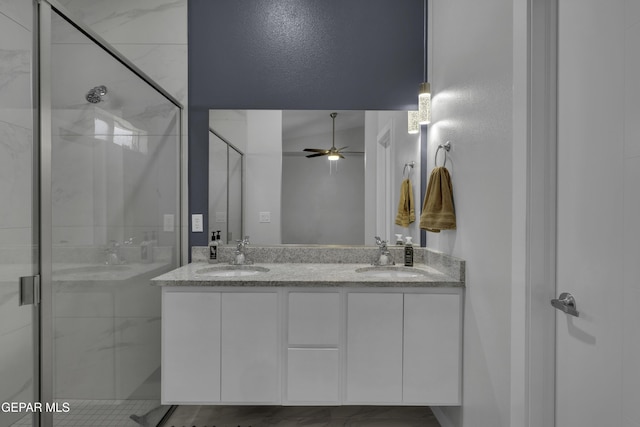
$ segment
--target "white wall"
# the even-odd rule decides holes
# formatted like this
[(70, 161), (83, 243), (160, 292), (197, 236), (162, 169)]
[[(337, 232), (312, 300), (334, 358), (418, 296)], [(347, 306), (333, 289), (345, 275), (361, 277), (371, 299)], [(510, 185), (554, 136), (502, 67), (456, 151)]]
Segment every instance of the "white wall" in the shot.
[(429, 79), (432, 90), (432, 123), (429, 129), (429, 174), (437, 145), (450, 140), (452, 146), (447, 167), (451, 173), (457, 218), (457, 230), (427, 234), (427, 245), (466, 260), (467, 272), (464, 325), (464, 355), (463, 406), (459, 408), (445, 408), (441, 413), (453, 426), (484, 427), (509, 426), (510, 376), (511, 228), (512, 122), (512, 35), (513, 9), (510, 0), (453, 0), (444, 2), (430, 2), (429, 48)]
[[(290, 154), (283, 157), (282, 184), (282, 243), (331, 244), (364, 245), (367, 240), (364, 235), (364, 155), (345, 153), (345, 158), (332, 163), (325, 157), (307, 159), (301, 150), (308, 147), (326, 147), (333, 135), (329, 132), (286, 140), (284, 150)], [(364, 151), (364, 127), (335, 132), (335, 144), (338, 148), (349, 146), (345, 151)]]
[(622, 206), (623, 218), (622, 228), (623, 232), (623, 245), (617, 249), (623, 258), (623, 287), (622, 296), (624, 303), (622, 307), (622, 364), (621, 368), (622, 378), (622, 426), (640, 425), (640, 347), (640, 309), (640, 262), (640, 207), (640, 123), (637, 119), (640, 115), (640, 87), (637, 80), (640, 72), (640, 1), (624, 1), (624, 11), (625, 21), (623, 26), (624, 40), (624, 63), (622, 64), (624, 77), (623, 89), (624, 93), (624, 114), (622, 118), (624, 129), (623, 162), (623, 180), (622, 184), (624, 205)]
[[(252, 244), (281, 244), (281, 219), (280, 212), (281, 208), (282, 152), (282, 111), (252, 110), (247, 112), (247, 149), (245, 155), (246, 166), (245, 173), (245, 196), (244, 200), (245, 234), (249, 236)], [(259, 223), (259, 212), (270, 212), (270, 223)]]

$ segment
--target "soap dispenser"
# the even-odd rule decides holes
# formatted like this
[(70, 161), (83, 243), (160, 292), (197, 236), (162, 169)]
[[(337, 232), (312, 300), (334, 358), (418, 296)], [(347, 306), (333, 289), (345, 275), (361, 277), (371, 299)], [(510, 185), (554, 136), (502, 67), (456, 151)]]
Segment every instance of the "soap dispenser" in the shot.
[(208, 262), (212, 264), (217, 263), (218, 263), (218, 240), (216, 237), (216, 232), (212, 231), (211, 241), (210, 241), (208, 246), (209, 248), (209, 253)]
[(404, 265), (410, 267), (414, 266), (413, 265), (413, 259), (414, 251), (412, 241), (412, 237), (410, 236), (406, 236), (406, 241), (404, 251)]

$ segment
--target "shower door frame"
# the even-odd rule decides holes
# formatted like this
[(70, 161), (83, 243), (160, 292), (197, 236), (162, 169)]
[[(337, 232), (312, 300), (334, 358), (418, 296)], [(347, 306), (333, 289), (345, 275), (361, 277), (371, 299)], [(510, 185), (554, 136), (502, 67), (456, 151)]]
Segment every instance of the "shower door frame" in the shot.
[[(36, 171), (39, 188), (39, 210), (40, 286), (39, 323), (37, 327), (39, 335), (39, 353), (36, 358), (39, 368), (35, 374), (35, 401), (54, 403), (53, 365), (54, 351), (52, 273), (53, 250), (52, 195), (52, 92), (51, 69), (52, 18), (54, 11), (106, 52), (158, 92), (179, 109), (178, 126), (178, 160), (176, 213), (177, 219), (176, 233), (177, 259), (181, 265), (184, 261), (184, 248), (182, 222), (184, 199), (184, 151), (183, 120), (184, 107), (180, 102), (96, 33), (73, 16), (57, 0), (35, 0), (34, 20), (37, 25), (34, 30), (35, 44), (37, 48), (34, 53), (34, 85), (37, 101), (38, 119), (35, 124), (38, 136), (38, 154), (39, 166)], [(53, 413), (42, 412), (34, 414), (34, 427), (53, 427)]]

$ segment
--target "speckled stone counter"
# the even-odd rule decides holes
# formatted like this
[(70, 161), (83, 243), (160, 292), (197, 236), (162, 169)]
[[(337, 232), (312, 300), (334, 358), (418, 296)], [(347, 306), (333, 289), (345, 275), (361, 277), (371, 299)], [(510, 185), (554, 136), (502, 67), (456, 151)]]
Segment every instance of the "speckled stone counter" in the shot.
[[(270, 247), (250, 247), (246, 257), (254, 262), (253, 266), (265, 268), (269, 270), (252, 275), (236, 277), (224, 277), (212, 276), (207, 273), (211, 268), (221, 268), (228, 265), (233, 258), (235, 248), (228, 246), (219, 249), (220, 261), (217, 265), (206, 263), (207, 247), (192, 248), (192, 263), (152, 279), (152, 284), (159, 286), (235, 286), (268, 287), (280, 286), (287, 287), (464, 287), (464, 261), (424, 248), (415, 248), (414, 257), (414, 267), (402, 267), (402, 248), (389, 247), (398, 264), (394, 268), (372, 267), (371, 262), (377, 252), (376, 247), (344, 247), (283, 245)], [(395, 277), (385, 277), (373, 276), (367, 272), (357, 271), (362, 269), (375, 271), (392, 270), (399, 272), (416, 272), (415, 277), (403, 277), (408, 274), (390, 275)]]

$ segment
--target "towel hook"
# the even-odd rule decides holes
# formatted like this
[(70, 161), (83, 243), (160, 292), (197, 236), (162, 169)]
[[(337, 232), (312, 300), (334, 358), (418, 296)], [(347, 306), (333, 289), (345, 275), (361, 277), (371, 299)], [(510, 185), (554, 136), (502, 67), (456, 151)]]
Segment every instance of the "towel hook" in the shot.
[[(413, 161), (405, 163), (403, 170), (403, 178), (408, 178), (410, 177), (411, 172), (415, 165), (415, 163), (416, 162)], [(407, 177), (405, 177), (405, 173), (407, 170), (407, 166), (409, 169), (409, 170), (406, 176)]]
[(451, 148), (451, 144), (448, 140), (445, 144), (440, 144), (437, 149), (435, 155), (434, 162), (436, 167), (438, 167), (437, 164), (437, 159), (438, 153), (440, 149), (444, 149), (444, 162), (442, 166), (443, 167), (447, 166), (446, 165), (447, 159), (447, 152), (449, 152)]

